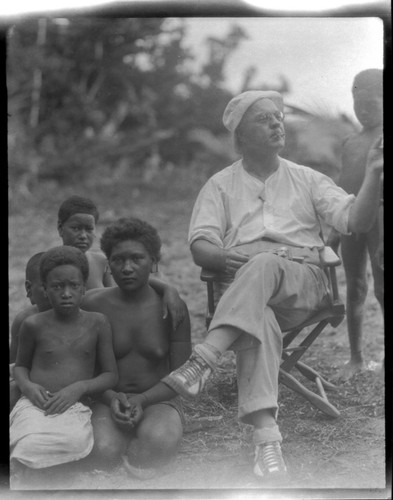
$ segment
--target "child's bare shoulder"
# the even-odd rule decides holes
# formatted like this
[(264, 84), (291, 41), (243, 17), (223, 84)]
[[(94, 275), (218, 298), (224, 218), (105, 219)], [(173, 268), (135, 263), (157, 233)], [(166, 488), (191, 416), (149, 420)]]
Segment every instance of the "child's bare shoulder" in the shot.
[(88, 306), (101, 303), (101, 301), (107, 301), (113, 294), (113, 288), (94, 288), (96, 289), (91, 289), (86, 292), (83, 298), (82, 306), (84, 310)]
[(38, 310), (36, 305), (31, 305), (21, 310), (16, 314), (12, 324), (14, 325), (12, 326), (20, 326), (26, 318), (35, 314), (38, 314)]
[(47, 310), (49, 311), (39, 312), (30, 315), (25, 318), (23, 322), (23, 326), (33, 330), (39, 329), (48, 324), (52, 321), (53, 315), (53, 310)]

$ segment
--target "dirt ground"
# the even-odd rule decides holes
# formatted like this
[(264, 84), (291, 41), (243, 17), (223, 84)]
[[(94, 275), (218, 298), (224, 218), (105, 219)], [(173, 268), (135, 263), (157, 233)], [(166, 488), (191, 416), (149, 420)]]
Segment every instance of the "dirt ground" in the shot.
[[(292, 479), (280, 490), (265, 490), (263, 484), (252, 475), (252, 427), (238, 423), (235, 368), (233, 354), (224, 355), (220, 368), (209, 383), (205, 392), (194, 401), (184, 403), (187, 423), (178, 457), (153, 479), (143, 481), (133, 478), (120, 466), (112, 471), (92, 470), (75, 464), (59, 473), (45, 473), (21, 483), (16, 477), (10, 482), (15, 495), (20, 489), (39, 490), (62, 490), (72, 497), (80, 490), (89, 490), (93, 497), (110, 490), (109, 498), (120, 498), (121, 489), (140, 493), (144, 497), (172, 492), (170, 498), (196, 497), (214, 498), (226, 493), (237, 497), (279, 493), (286, 499), (292, 494), (306, 498), (309, 491), (317, 498), (341, 497), (338, 492), (343, 491), (343, 498), (389, 498), (385, 478), (385, 427), (384, 382), (378, 371), (384, 354), (383, 323), (378, 304), (373, 296), (371, 280), (364, 321), (364, 348), (368, 369), (347, 382), (337, 381), (338, 390), (328, 395), (341, 414), (337, 420), (327, 417), (289, 389), (280, 385), (280, 408), (278, 421), (283, 437), (283, 452)], [(177, 286), (190, 311), (194, 344), (204, 337), (205, 289), (199, 278), (199, 270), (192, 262), (186, 241), (188, 224), (193, 201), (187, 199), (169, 200), (158, 195), (145, 196), (131, 193), (126, 204), (121, 200), (103, 207), (98, 234), (106, 224), (119, 216), (130, 214), (146, 219), (158, 228), (163, 240), (161, 277)], [(25, 200), (26, 208), (14, 210), (10, 217), (10, 322), (20, 309), (27, 304), (23, 291), (24, 267), (28, 257), (34, 253), (60, 243), (56, 231), (56, 214), (51, 212), (52, 205)], [(336, 329), (327, 328), (303, 359), (332, 381), (349, 354), (345, 320)], [(341, 296), (345, 298), (345, 282), (340, 268), (338, 274)]]

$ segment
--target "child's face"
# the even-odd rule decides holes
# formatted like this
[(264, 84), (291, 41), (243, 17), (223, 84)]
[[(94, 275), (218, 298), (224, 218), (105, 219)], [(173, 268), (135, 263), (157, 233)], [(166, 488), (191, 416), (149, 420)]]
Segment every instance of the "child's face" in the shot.
[(47, 297), (42, 283), (38, 273), (32, 280), (26, 280), (25, 285), (28, 299), (29, 298), (32, 305), (36, 305), (40, 312), (45, 311), (51, 308), (51, 305)]
[(65, 315), (70, 315), (79, 310), (80, 303), (85, 292), (85, 288), (82, 275), (80, 269), (73, 265), (65, 264), (56, 267), (49, 272), (46, 279), (45, 290), (47, 296), (53, 308), (58, 314)]
[(113, 247), (109, 261), (109, 265), (112, 273), (113, 278), (121, 290), (125, 291), (136, 291), (147, 283), (151, 272), (154, 260), (141, 242), (134, 240), (128, 240), (119, 243)]
[(383, 101), (382, 96), (374, 93), (368, 90), (358, 90), (353, 96), (355, 114), (359, 121), (365, 129), (373, 128), (383, 124)]
[(64, 222), (58, 225), (59, 234), (63, 241), (63, 244), (75, 247), (85, 252), (91, 248), (95, 237), (95, 220), (93, 215), (89, 214), (84, 214), (74, 214)]

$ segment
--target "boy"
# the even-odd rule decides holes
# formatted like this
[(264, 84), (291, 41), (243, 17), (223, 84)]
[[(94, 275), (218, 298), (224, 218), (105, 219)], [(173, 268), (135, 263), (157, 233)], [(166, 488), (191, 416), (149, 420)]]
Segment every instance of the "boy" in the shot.
[[(350, 347), (350, 359), (340, 371), (339, 378), (348, 379), (357, 372), (365, 368), (363, 353), (363, 323), (364, 305), (367, 295), (368, 283), (366, 268), (369, 257), (374, 281), (374, 293), (384, 315), (384, 282), (383, 269), (379, 266), (376, 250), (381, 237), (379, 233), (377, 217), (370, 230), (366, 233), (355, 232), (349, 235), (341, 235), (341, 251), (347, 286), (346, 301), (348, 335)], [(343, 145), (342, 156), (342, 168), (338, 184), (347, 192), (357, 195), (364, 179), (369, 151), (379, 142), (383, 134), (383, 74), (381, 69), (370, 68), (360, 72), (354, 78), (352, 89), (354, 112), (362, 127), (360, 132), (346, 139)], [(333, 231), (329, 238), (328, 244), (332, 242), (337, 246), (337, 234)], [(382, 194), (382, 180), (380, 193)]]
[(162, 316), (162, 299), (150, 285), (149, 276), (159, 259), (161, 242), (156, 230), (144, 221), (132, 218), (117, 220), (104, 231), (101, 241), (101, 247), (107, 257), (112, 274), (117, 286), (107, 289), (90, 290), (85, 297), (82, 306), (84, 310), (101, 312), (107, 316), (112, 327), (115, 354), (119, 372), (119, 383), (115, 388), (104, 393), (102, 402), (94, 405), (92, 421), (95, 435), (95, 444), (93, 454), (104, 466), (115, 465), (122, 455), (127, 471), (141, 478), (150, 477), (157, 468), (170, 460), (176, 453), (182, 437), (183, 415), (178, 399), (171, 399), (177, 394), (159, 380), (172, 369), (181, 365), (187, 358), (190, 352), (190, 327), (187, 306), (182, 302), (184, 320), (175, 330)]
[[(52, 309), (32, 315), (22, 323), (19, 334), (19, 343), (15, 367), (15, 379), (23, 395), (16, 404), (10, 415), (10, 434), (11, 464), (17, 462), (34, 469), (49, 467), (81, 459), (89, 454), (93, 446), (93, 433), (90, 419), (91, 411), (82, 401), (86, 395), (102, 392), (115, 386), (118, 380), (116, 363), (113, 352), (111, 329), (106, 317), (101, 314), (81, 311), (79, 306), (84, 294), (89, 271), (87, 258), (80, 250), (67, 246), (52, 248), (42, 256), (40, 264), (41, 280)], [(95, 375), (96, 365), (99, 374)]]
[(26, 318), (34, 314), (48, 310), (51, 306), (44, 292), (39, 274), (39, 266), (40, 260), (44, 252), (41, 252), (34, 255), (29, 260), (26, 266), (25, 286), (27, 299), (29, 298), (31, 305), (21, 311), (16, 315), (11, 327), (10, 360), (10, 412), (21, 395), (14, 380), (13, 371), (17, 352), (18, 340), (18, 333), (21, 325)]
[[(114, 282), (111, 275), (106, 258), (103, 254), (91, 251), (95, 235), (95, 228), (99, 218), (99, 214), (96, 205), (89, 199), (78, 196), (71, 196), (62, 203), (58, 212), (58, 232), (63, 241), (63, 244), (78, 248), (85, 253), (89, 263), (89, 276), (86, 285), (86, 290), (114, 286)], [(184, 320), (182, 302), (175, 288), (167, 285), (160, 280), (154, 278), (150, 278), (150, 284), (163, 298), (162, 306), (164, 320), (167, 316), (169, 311), (172, 319), (174, 329)]]

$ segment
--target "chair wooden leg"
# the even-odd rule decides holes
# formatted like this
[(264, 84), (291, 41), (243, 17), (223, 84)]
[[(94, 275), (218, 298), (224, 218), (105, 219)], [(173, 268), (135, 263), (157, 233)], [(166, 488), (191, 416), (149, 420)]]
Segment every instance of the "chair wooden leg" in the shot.
[(340, 412), (329, 402), (323, 390), (324, 397), (319, 396), (308, 389), (291, 375), (284, 370), (280, 368), (279, 373), (279, 381), (288, 387), (301, 395), (311, 403), (315, 407), (323, 412), (329, 416), (336, 418), (340, 416)]
[[(317, 378), (319, 378), (325, 390), (330, 391), (336, 391), (339, 389), (337, 386), (326, 380), (320, 375), (321, 374), (304, 363), (299, 361), (294, 364), (296, 369), (312, 382), (315, 382)], [(287, 354), (283, 352), (283, 358), (286, 360)]]

